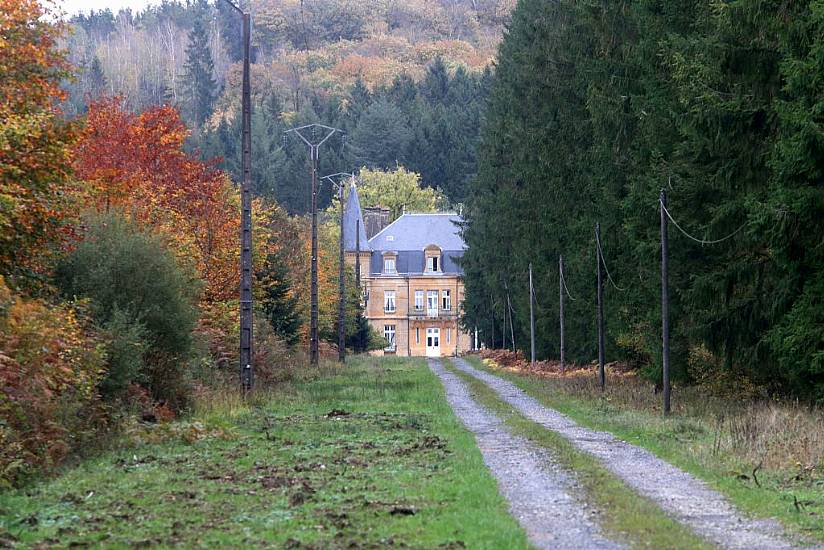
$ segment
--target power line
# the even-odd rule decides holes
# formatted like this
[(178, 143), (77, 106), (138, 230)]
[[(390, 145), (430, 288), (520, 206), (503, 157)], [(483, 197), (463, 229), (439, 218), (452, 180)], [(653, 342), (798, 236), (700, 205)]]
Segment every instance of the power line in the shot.
[(570, 293), (566, 284), (565, 277), (565, 276), (562, 270), (560, 273), (560, 277), (565, 291), (570, 300), (575, 301), (575, 299)]
[(626, 291), (626, 288), (622, 288), (617, 286), (612, 278), (604, 259), (603, 251), (601, 245), (599, 236), (596, 232), (596, 242), (598, 249), (600, 261), (604, 268), (607, 275), (608, 279), (614, 288), (619, 291)]
[(747, 226), (749, 222), (747, 222), (742, 225), (732, 233), (722, 238), (713, 240), (706, 240), (697, 238), (686, 232), (677, 222), (672, 216), (659, 197), (659, 205), (663, 210), (669, 219), (680, 232), (690, 239), (703, 245), (710, 244), (716, 244), (728, 240), (737, 234)]

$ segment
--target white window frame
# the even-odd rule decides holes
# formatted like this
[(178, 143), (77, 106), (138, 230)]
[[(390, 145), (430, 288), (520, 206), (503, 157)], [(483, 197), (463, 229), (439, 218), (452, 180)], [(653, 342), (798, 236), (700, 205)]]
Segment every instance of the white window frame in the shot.
[(426, 271), (430, 273), (440, 272), (440, 260), (439, 262), (440, 256), (438, 255), (431, 255), (426, 257)]
[(384, 337), (387, 341), (387, 345), (385, 348), (386, 351), (394, 351), (396, 348), (396, 324), (385, 324), (384, 327)]
[(446, 335), (446, 343), (449, 344), (451, 343), (451, 328), (447, 328), (445, 329)]
[(415, 334), (416, 344), (420, 344), (420, 329), (421, 328), (417, 327), (415, 329)]
[(392, 256), (390, 257), (384, 257), (384, 274), (397, 274), (396, 263), (396, 257)]
[(393, 291), (386, 290), (384, 293), (384, 313), (392, 313), (396, 312), (397, 305), (396, 304), (396, 291), (392, 290)]
[[(438, 290), (427, 290), (427, 299), (426, 303), (427, 309), (427, 315), (433, 316), (437, 316), (438, 312), (438, 298), (439, 294)], [(431, 305), (434, 304), (434, 307)]]
[(441, 293), (441, 297), (442, 301), (441, 304), (441, 309), (447, 311), (451, 311), (451, 289), (443, 289)]
[(414, 290), (414, 309), (417, 311), (423, 311), (425, 308), (425, 294), (423, 290)]

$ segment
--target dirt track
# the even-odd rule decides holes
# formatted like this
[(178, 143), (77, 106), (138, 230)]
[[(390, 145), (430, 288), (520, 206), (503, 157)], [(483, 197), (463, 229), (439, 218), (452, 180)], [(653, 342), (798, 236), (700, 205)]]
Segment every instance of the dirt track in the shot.
[(430, 360), (429, 366), (441, 380), (445, 388), (447, 400), (461, 421), (475, 436), (485, 462), (498, 481), (500, 490), (509, 503), (511, 512), (526, 530), (530, 540), (536, 547), (544, 549), (614, 549), (622, 546), (601, 536), (592, 510), (579, 498), (574, 476), (560, 467), (548, 452), (525, 439), (511, 434), (497, 417), (472, 399), (465, 384), (459, 377), (445, 369), (439, 360)]
[(639, 493), (657, 503), (665, 512), (721, 548), (740, 550), (774, 550), (800, 548), (788, 538), (779, 524), (773, 520), (755, 520), (744, 515), (721, 495), (693, 476), (660, 459), (647, 450), (620, 440), (609, 433), (585, 429), (557, 411), (544, 406), (508, 381), (473, 367), (464, 360), (459, 358), (452, 360), (457, 369), (484, 382), (503, 400), (527, 418), (567, 438), (575, 447), (600, 459), (605, 467)]

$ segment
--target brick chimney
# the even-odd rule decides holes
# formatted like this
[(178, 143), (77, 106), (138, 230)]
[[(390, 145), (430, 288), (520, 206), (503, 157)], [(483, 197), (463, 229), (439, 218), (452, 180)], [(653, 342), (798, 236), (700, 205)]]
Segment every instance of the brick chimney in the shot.
[(390, 211), (388, 208), (376, 207), (367, 207), (363, 209), (363, 217), (366, 234), (368, 239), (370, 239), (388, 225), (389, 225)]

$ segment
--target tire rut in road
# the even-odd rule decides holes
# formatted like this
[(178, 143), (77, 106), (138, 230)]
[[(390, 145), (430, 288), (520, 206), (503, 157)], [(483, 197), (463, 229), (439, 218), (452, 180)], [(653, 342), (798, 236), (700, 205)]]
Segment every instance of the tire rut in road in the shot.
[(593, 519), (595, 512), (576, 496), (576, 483), (573, 476), (562, 469), (546, 450), (535, 445), (526, 439), (510, 433), (499, 418), (472, 399), (466, 385), (458, 376), (444, 368), (439, 360), (429, 360), (430, 369), (440, 378), (446, 392), (447, 400), (458, 418), (474, 434), (485, 463), (498, 482), (500, 491), (509, 503), (511, 512), (526, 531), (531, 543), (540, 549), (617, 549), (623, 546), (604, 537)]
[[(575, 447), (600, 459), (606, 468), (640, 494), (649, 498), (671, 516), (703, 537), (723, 548), (733, 550), (779, 550), (801, 548), (790, 541), (777, 521), (749, 518), (736, 509), (725, 497), (691, 475), (657, 457), (647, 450), (620, 440), (609, 433), (583, 428), (563, 414), (542, 405), (511, 382), (473, 367), (464, 360), (457, 358), (452, 360), (456, 368), (484, 382), (503, 400), (525, 417), (567, 438)], [(820, 550), (824, 548), (816, 545), (815, 549)]]

